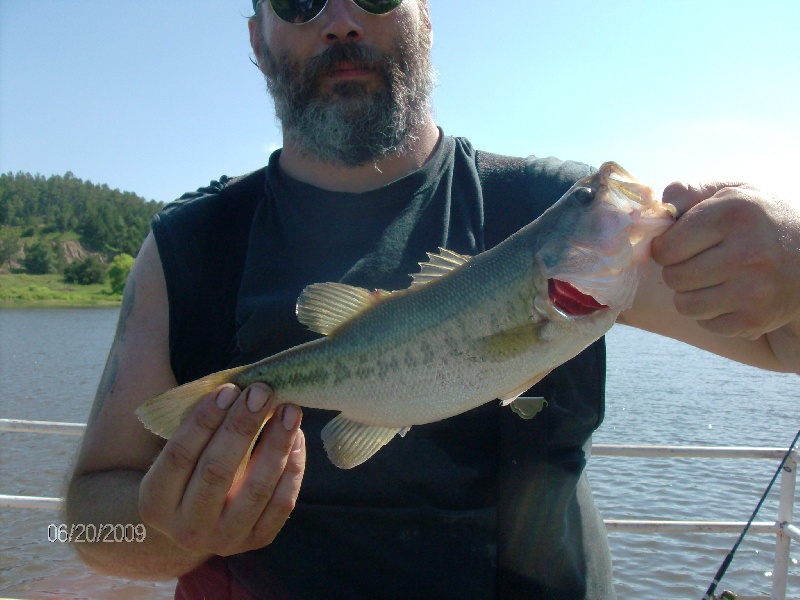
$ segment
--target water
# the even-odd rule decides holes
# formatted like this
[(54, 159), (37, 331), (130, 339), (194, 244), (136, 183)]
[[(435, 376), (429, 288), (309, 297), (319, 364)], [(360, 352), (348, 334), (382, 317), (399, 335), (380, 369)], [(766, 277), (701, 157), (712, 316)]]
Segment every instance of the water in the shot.
[[(5, 309), (0, 309), (0, 383), (3, 395), (0, 417), (7, 418), (85, 423), (115, 330), (118, 309)], [(0, 596), (16, 598), (89, 598), (93, 600), (173, 598), (174, 582), (134, 582), (90, 573), (80, 562), (69, 544), (48, 541), (48, 526), (63, 523), (65, 518), (57, 511), (10, 509), (0, 508)], [(79, 438), (70, 436), (0, 432), (0, 494), (63, 497), (66, 480)]]
[[(712, 445), (787, 446), (800, 426), (797, 412), (800, 384), (798, 376), (767, 373), (720, 359), (681, 344), (624, 327), (615, 327), (608, 336), (609, 356), (608, 401), (605, 422), (595, 437), (595, 443)], [(75, 422), (85, 422), (113, 335), (118, 311), (114, 309), (0, 309), (0, 380), (3, 392), (0, 417)], [(648, 459), (594, 457), (588, 475), (605, 518), (747, 520), (778, 464), (767, 460)], [(0, 595), (21, 598), (171, 598), (174, 582), (134, 582), (91, 574), (77, 559), (69, 545), (48, 541), (47, 525), (63, 523), (63, 517), (55, 511), (0, 509)], [(619, 598), (700, 598), (737, 536), (733, 534), (610, 534)], [(0, 493), (43, 496), (62, 496), (65, 478), (78, 440), (74, 437), (0, 432)], [(721, 586), (743, 595), (770, 594), (774, 538), (770, 535), (747, 535)], [(794, 543), (787, 598), (800, 598), (800, 549)], [(774, 520), (777, 509), (777, 494), (771, 494), (757, 520)]]
[[(607, 337), (609, 358), (606, 418), (594, 438), (595, 443), (788, 447), (799, 429), (800, 378), (794, 375), (771, 373), (722, 359), (678, 342), (622, 326), (615, 326)], [(589, 476), (599, 508), (606, 519), (674, 519), (747, 521), (780, 461), (700, 459), (651, 459), (594, 457), (590, 463)], [(650, 534), (609, 534), (619, 598), (701, 598), (739, 534), (685, 534), (670, 536)], [(774, 536), (747, 534), (719, 589), (730, 589), (741, 595), (770, 595), (772, 583)], [(793, 544), (787, 598), (800, 598), (800, 549)], [(777, 514), (777, 484), (755, 520), (773, 521)]]

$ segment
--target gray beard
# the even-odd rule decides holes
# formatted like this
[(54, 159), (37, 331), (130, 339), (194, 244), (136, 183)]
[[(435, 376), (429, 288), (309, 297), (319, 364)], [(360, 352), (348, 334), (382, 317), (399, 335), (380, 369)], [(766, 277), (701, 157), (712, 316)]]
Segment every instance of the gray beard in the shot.
[[(424, 123), (430, 111), (429, 98), (435, 84), (435, 74), (431, 66), (429, 38), (421, 33), (402, 44), (397, 44), (392, 54), (351, 43), (334, 45), (302, 66), (283, 55), (279, 61), (262, 38), (261, 57), (268, 89), (274, 101), (276, 115), (281, 123), (285, 136), (294, 143), (302, 154), (324, 162), (348, 166), (359, 166), (406, 150), (416, 138), (415, 133)], [(344, 82), (334, 85), (330, 93), (321, 94), (317, 91), (320, 78), (343, 61), (374, 70), (381, 79), (380, 89), (372, 92), (359, 82)]]

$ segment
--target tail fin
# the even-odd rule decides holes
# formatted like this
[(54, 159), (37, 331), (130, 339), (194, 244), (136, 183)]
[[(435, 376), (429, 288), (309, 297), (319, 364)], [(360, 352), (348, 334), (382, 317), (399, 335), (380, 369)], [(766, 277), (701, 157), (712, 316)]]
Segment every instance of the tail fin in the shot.
[(136, 410), (136, 414), (145, 426), (154, 433), (168, 440), (187, 415), (193, 410), (200, 400), (219, 386), (228, 383), (234, 382), (236, 375), (245, 370), (246, 366), (221, 371), (182, 385), (147, 400)]

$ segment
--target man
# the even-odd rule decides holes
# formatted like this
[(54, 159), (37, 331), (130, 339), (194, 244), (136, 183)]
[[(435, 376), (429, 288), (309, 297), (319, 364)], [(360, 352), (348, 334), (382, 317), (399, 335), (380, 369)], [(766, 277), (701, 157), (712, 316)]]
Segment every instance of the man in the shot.
[[(133, 411), (147, 398), (206, 373), (257, 359), (311, 338), (293, 318), (294, 301), (305, 284), (337, 280), (373, 288), (400, 289), (426, 251), (442, 246), (467, 254), (486, 250), (536, 216), (588, 168), (573, 162), (502, 157), (475, 152), (466, 140), (445, 136), (434, 124), (429, 105), (433, 79), (430, 63), (431, 27), (425, 0), (255, 0), (250, 30), (251, 43), (283, 127), (284, 144), (266, 169), (189, 194), (156, 218), (129, 277), (117, 331), (66, 499), (69, 518), (76, 523), (146, 523), (147, 537), (141, 544), (76, 545), (86, 563), (100, 571), (141, 578), (181, 576), (177, 597), (478, 597), (613, 598), (608, 544), (583, 474), (591, 433), (601, 420), (605, 354), (601, 340), (533, 388), (550, 403), (541, 415), (525, 423), (493, 403), (439, 423), (414, 428), (405, 443), (389, 445), (367, 463), (348, 472), (333, 468), (322, 453), (318, 430), (331, 416), (308, 410), (302, 418), (297, 407), (282, 405), (267, 423), (244, 478), (234, 483), (234, 474), (264, 419), (273, 412), (270, 389), (258, 383), (243, 391), (225, 385), (204, 399), (166, 444), (142, 428)], [(620, 321), (674, 337), (727, 357), (768, 369), (800, 372), (800, 216), (786, 204), (742, 184), (712, 184), (668, 186), (664, 196), (681, 210), (681, 220), (652, 245), (657, 265)]]

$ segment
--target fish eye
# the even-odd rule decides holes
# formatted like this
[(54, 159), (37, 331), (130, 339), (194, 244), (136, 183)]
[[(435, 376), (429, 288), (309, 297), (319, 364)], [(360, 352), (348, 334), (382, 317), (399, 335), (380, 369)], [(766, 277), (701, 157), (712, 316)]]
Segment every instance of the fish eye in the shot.
[(577, 201), (583, 204), (587, 204), (591, 203), (594, 198), (594, 192), (589, 188), (585, 187), (581, 187), (574, 190), (573, 195)]

